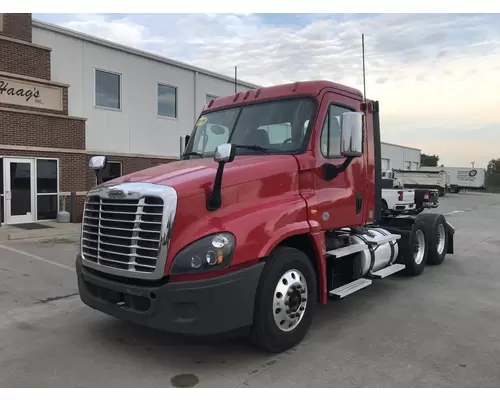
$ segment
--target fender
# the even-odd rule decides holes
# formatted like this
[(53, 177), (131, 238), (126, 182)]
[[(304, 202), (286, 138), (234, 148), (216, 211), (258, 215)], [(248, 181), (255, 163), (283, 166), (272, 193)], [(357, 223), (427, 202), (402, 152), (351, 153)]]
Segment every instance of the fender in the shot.
[[(179, 201), (177, 216), (173, 227), (172, 238), (165, 270), (165, 275), (169, 274), (170, 268), (175, 256), (182, 249), (201, 238), (214, 233), (226, 231), (234, 234), (237, 242), (232, 264), (236, 266), (243, 265), (265, 258), (278, 243), (287, 237), (296, 234), (311, 233), (311, 227), (307, 218), (307, 206), (305, 200), (292, 187), (297, 185), (291, 185), (284, 190), (278, 186), (278, 194), (270, 197), (263, 197), (256, 199), (252, 194), (261, 189), (261, 184), (258, 180), (238, 187), (225, 188), (223, 195), (226, 206), (212, 213), (203, 214), (200, 218), (199, 210), (205, 208), (205, 194), (200, 194)], [(221, 275), (230, 271), (222, 270), (216, 273)]]

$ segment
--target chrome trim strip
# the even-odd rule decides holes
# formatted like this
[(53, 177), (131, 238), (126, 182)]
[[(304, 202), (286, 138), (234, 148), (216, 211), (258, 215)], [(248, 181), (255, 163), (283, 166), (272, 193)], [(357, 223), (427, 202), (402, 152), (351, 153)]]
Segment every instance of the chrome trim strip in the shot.
[[(141, 214), (144, 202), (139, 200), (145, 197), (157, 197), (163, 200), (163, 208), (158, 255), (155, 268), (152, 272), (144, 272), (140, 271), (115, 268), (99, 264), (86, 259), (83, 252), (84, 244), (84, 223), (82, 218), (80, 241), (80, 251), (82, 258), (82, 264), (87, 267), (113, 275), (134, 278), (153, 280), (159, 279), (164, 276), (164, 271), (176, 213), (178, 197), (175, 189), (169, 186), (158, 185), (150, 183), (121, 183), (106, 185), (91, 189), (87, 194), (85, 203), (85, 207), (89, 198), (94, 196), (98, 196), (102, 199), (115, 199), (118, 191), (124, 191), (120, 198), (122, 200), (138, 200), (139, 204), (137, 216)], [(137, 246), (132, 246), (135, 253)], [(135, 244), (138, 241), (132, 239)]]

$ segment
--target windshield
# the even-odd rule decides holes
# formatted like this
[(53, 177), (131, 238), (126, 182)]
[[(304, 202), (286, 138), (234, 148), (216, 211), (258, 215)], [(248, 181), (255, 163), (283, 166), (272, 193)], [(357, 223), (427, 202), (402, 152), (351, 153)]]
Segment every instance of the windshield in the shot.
[[(185, 153), (197, 153), (204, 157), (212, 157), (217, 146), (228, 142), (239, 145), (259, 146), (266, 150), (266, 153), (273, 154), (293, 153), (302, 147), (309, 122), (312, 118), (315, 107), (314, 100), (300, 98), (252, 104), (207, 113), (199, 117)], [(237, 154), (253, 154), (260, 151), (256, 149), (245, 149), (237, 148)]]

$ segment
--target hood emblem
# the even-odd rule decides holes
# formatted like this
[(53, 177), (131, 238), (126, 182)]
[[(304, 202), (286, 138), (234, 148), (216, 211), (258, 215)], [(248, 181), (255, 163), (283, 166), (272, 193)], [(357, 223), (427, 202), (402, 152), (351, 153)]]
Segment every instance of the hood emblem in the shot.
[(127, 195), (126, 194), (123, 190), (112, 190), (108, 192), (108, 196), (111, 198), (123, 198)]

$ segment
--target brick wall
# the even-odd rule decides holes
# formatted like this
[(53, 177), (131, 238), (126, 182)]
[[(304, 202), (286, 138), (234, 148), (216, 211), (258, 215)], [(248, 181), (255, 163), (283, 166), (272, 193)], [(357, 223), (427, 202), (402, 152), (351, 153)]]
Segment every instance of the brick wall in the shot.
[(50, 50), (32, 46), (27, 43), (21, 43), (12, 41), (7, 38), (0, 36), (0, 71), (3, 71), (42, 79), (51, 80)]
[(31, 26), (32, 22), (32, 13), (3, 13), (3, 30), (0, 34), (24, 41), (31, 42), (32, 40), (32, 30)]
[(85, 149), (85, 121), (77, 119), (64, 118), (56, 116), (13, 112), (5, 110), (0, 110), (0, 125), (1, 131), (0, 140), (0, 144), (39, 147), (61, 148), (72, 149)]

